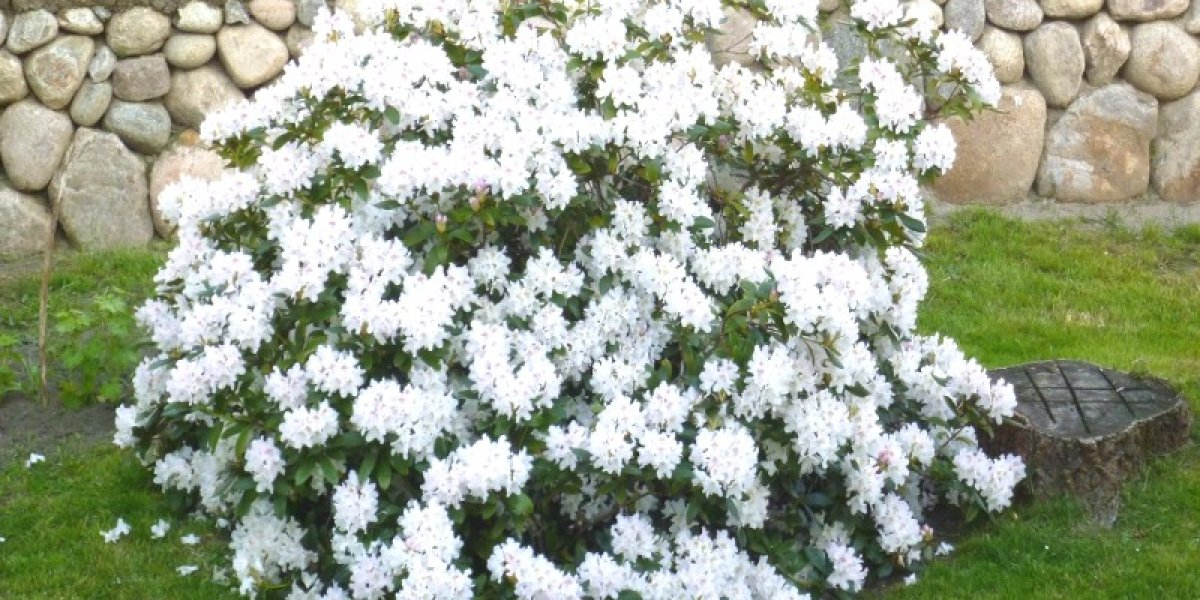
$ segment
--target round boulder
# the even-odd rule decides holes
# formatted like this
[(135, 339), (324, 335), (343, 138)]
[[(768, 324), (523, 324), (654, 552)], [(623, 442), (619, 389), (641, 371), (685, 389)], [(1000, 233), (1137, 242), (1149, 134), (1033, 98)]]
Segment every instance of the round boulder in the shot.
[(113, 96), (112, 85), (108, 82), (85, 81), (75, 95), (70, 107), (69, 114), (72, 120), (79, 126), (90, 127), (98, 123), (107, 110)]
[(1045, 99), (1036, 89), (1022, 86), (1005, 86), (996, 111), (983, 112), (970, 121), (955, 117), (945, 120), (957, 142), (957, 157), (951, 170), (934, 184), (933, 190), (940, 199), (953, 203), (1005, 204), (1022, 200), (1028, 195), (1036, 174), (1042, 150), (1047, 111)]
[(91, 9), (82, 7), (65, 8), (59, 12), (57, 20), (59, 26), (63, 31), (84, 35), (96, 35), (102, 33), (105, 26)]
[(269, 81), (282, 71), (289, 58), (288, 50), (284, 41), (276, 34), (258, 24), (240, 26), (226, 26), (217, 35), (218, 54), (223, 65), (235, 84), (242, 89), (254, 88)]
[(60, 203), (61, 224), (69, 240), (83, 250), (91, 250), (144, 245), (152, 239), (154, 231), (149, 211), (145, 164), (113, 134), (82, 127), (76, 132), (61, 172), (51, 182), (50, 196)]
[(310, 29), (297, 25), (293, 25), (288, 31), (285, 37), (285, 42), (288, 48), (291, 58), (298, 58), (308, 46), (312, 44), (315, 38), (315, 33)]
[(113, 95), (122, 100), (136, 102), (161, 97), (170, 90), (170, 71), (162, 53), (119, 60), (112, 75)]
[(1156, 191), (1163, 200), (1182, 202), (1200, 201), (1200, 91), (1195, 91), (1181, 99), (1161, 106), (1159, 113), (1158, 135), (1153, 142), (1153, 156), (1152, 183)]
[(247, 6), (251, 16), (265, 27), (277, 31), (284, 31), (296, 21), (296, 7), (292, 0), (251, 0)]
[(97, 82), (102, 82), (107, 80), (111, 76), (116, 64), (117, 58), (114, 52), (102, 43), (96, 50), (88, 68), (88, 75), (91, 80)]
[(197, 69), (185, 71), (177, 71), (172, 74), (171, 89), (165, 97), (164, 102), (166, 108), (175, 122), (197, 129), (207, 114), (228, 104), (245, 98), (243, 93), (217, 66), (207, 65)]
[(1041, 6), (1046, 17), (1053, 18), (1079, 19), (1088, 17), (1097, 14), (1104, 5), (1104, 0), (1043, 0)]
[(1173, 18), (1182, 14), (1186, 11), (1189, 5), (1189, 0), (1107, 0), (1108, 12), (1114, 18), (1121, 21), (1149, 21)]
[(1192, 90), (1200, 76), (1200, 43), (1176, 25), (1168, 22), (1154, 22), (1137, 25), (1133, 28), (1130, 36), (1131, 48), (1130, 54), (1122, 72), (1125, 79), (1141, 90), (1166, 101), (1178, 99)]
[(39, 47), (51, 41), (58, 33), (58, 22), (53, 14), (43, 9), (38, 9), (17, 14), (13, 19), (7, 38), (6, 46), (9, 51), (15, 54), (22, 54)]
[(1083, 26), (1081, 36), (1086, 62), (1085, 74), (1089, 83), (1097, 87), (1111, 83), (1129, 56), (1131, 45), (1128, 33), (1105, 13), (1099, 13)]
[(182, 33), (171, 36), (164, 45), (163, 53), (167, 62), (173, 67), (180, 69), (191, 69), (199, 67), (206, 63), (214, 56), (216, 49), (216, 41), (214, 36), (206, 34), (194, 34)]
[(171, 121), (168, 113), (161, 103), (153, 102), (127, 102), (119, 100), (113, 100), (105, 114), (103, 121), (104, 128), (114, 133), (133, 150), (145, 154), (154, 154), (162, 150), (166, 145), (170, 135)]
[(117, 14), (109, 21), (106, 34), (107, 42), (117, 56), (122, 57), (143, 55), (158, 51), (169, 36), (171, 29), (169, 18), (157, 11), (146, 7), (134, 7)]
[(26, 78), (30, 88), (42, 103), (51, 108), (58, 109), (66, 108), (85, 77), (94, 49), (94, 42), (89, 37), (71, 35), (60, 37), (51, 43), (36, 50), (26, 59), (24, 67)]
[(212, 181), (220, 178), (225, 168), (224, 160), (214, 151), (196, 146), (179, 145), (160, 154), (153, 164), (150, 172), (149, 187), (151, 211), (155, 229), (161, 237), (167, 238), (175, 231), (175, 224), (164, 220), (158, 207), (159, 198), (162, 192), (167, 186), (178, 182), (185, 177), (189, 177)]
[(221, 9), (210, 5), (202, 1), (194, 0), (181, 7), (178, 11), (176, 23), (176, 28), (183, 32), (212, 34), (219, 30), (223, 23), (223, 17)]
[(1077, 29), (1066, 22), (1047, 22), (1024, 38), (1024, 52), (1026, 67), (1032, 80), (1042, 92), (1049, 106), (1059, 108), (1067, 106), (1079, 93), (1085, 68), (1085, 58)]
[(947, 30), (956, 29), (964, 33), (974, 41), (978, 41), (983, 32), (986, 23), (985, 0), (947, 0), (943, 8), (944, 12), (944, 23)]
[(0, 50), (0, 105), (6, 105), (20, 100), (28, 95), (28, 88), (20, 59), (6, 50)]
[(1044, 17), (1044, 12), (1036, 0), (985, 0), (985, 8), (988, 21), (999, 27), (1013, 31), (1030, 31), (1038, 27)]
[(1011, 84), (1019, 82), (1023, 76), (1025, 68), (1025, 63), (1023, 43), (1020, 35), (1015, 33), (994, 27), (986, 26), (978, 42), (978, 46), (992, 64), (998, 81), (1003, 84)]
[(46, 239), (46, 234), (50, 226), (51, 216), (47, 208), (37, 197), (19, 192), (4, 185), (0, 185), (0, 223), (5, 224), (0, 229), (0, 256), (9, 255), (24, 255), (37, 253), (43, 249)]
[(74, 128), (67, 114), (50, 109), (33, 99), (27, 99), (8, 106), (0, 116), (0, 161), (13, 187), (26, 191), (38, 191), (45, 188), (58, 168), (69, 143)]
[(1157, 131), (1158, 104), (1154, 97), (1141, 92), (1124, 83), (1116, 83), (1082, 94), (1047, 132), (1045, 150), (1037, 180), (1038, 194), (1062, 201), (1095, 203), (1124, 201), (1144, 194), (1148, 188), (1150, 172), (1150, 144)]

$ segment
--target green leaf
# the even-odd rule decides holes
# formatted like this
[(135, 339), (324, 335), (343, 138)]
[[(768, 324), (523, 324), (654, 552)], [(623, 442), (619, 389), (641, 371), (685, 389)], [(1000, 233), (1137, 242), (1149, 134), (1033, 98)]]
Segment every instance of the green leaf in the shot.
[(526, 494), (519, 494), (509, 497), (508, 502), (509, 510), (515, 515), (525, 517), (533, 512), (534, 505), (531, 499)]

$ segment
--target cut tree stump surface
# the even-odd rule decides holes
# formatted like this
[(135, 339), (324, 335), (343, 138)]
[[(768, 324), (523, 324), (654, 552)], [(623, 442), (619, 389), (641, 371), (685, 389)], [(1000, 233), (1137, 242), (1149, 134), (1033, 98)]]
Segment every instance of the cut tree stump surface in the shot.
[(1149, 457), (1172, 452), (1187, 443), (1192, 428), (1188, 402), (1165, 382), (1154, 378), (1137, 377), (1083, 362), (1062, 360), (1032, 363), (991, 371), (994, 379), (1002, 378), (1014, 386), (1018, 402), (1014, 419), (998, 428), (990, 444), (995, 451), (1016, 453), (1025, 459), (1033, 494), (1045, 497), (1066, 492), (1079, 498), (1097, 522), (1109, 526), (1116, 520), (1121, 484), (1141, 471)]

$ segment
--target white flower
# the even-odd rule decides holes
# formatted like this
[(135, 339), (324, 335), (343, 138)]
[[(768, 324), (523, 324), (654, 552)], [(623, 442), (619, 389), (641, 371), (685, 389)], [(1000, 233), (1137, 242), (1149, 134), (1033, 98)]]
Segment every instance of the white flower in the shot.
[(104, 539), (105, 543), (113, 543), (131, 532), (131, 528), (127, 522), (122, 518), (118, 518), (116, 525), (111, 529), (106, 531), (102, 531), (101, 534)]
[(171, 527), (170, 523), (163, 519), (159, 519), (150, 528), (152, 538), (156, 539), (160, 539), (166, 536)]

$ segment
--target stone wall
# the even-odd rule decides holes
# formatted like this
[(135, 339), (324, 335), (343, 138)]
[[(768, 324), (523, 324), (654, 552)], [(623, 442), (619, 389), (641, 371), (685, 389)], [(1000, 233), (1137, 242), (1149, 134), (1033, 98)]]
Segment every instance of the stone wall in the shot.
[(157, 197), (162, 188), (184, 175), (218, 177), (223, 162), (213, 153), (196, 145), (197, 129), (206, 114), (271, 82), (312, 37), (310, 27), (321, 0), (230, 0), (225, 2), (111, 1), (81, 7), (79, 2), (16, 0), (16, 7), (35, 6), (32, 10), (0, 10), (0, 211), (0, 254), (26, 254), (41, 249), (50, 218), (49, 198), (61, 198), (61, 231), (72, 244), (85, 250), (144, 244), (156, 235), (169, 236), (169, 226), (156, 216)]
[[(50, 218), (48, 198), (62, 196), (61, 230), (71, 243), (85, 250), (143, 243), (171, 232), (155, 211), (159, 191), (185, 174), (215, 178), (223, 168), (217, 155), (196, 145), (196, 129), (208, 112), (268, 84), (311, 38), (311, 25), (321, 0), (87, 0), (0, 0), (0, 255), (40, 250)], [(966, 32), (990, 58), (1005, 89), (999, 109), (968, 122), (950, 121), (959, 143), (959, 162), (933, 189), (935, 196), (952, 203), (1011, 203), (1036, 195), (1062, 203), (1122, 203), (1153, 197), (1182, 202), (1200, 200), (1200, 0), (905, 0), (910, 16)], [(830, 25), (825, 34), (843, 62), (864, 51), (860, 40), (847, 33), (845, 7), (837, 0), (820, 0)], [(718, 62), (749, 59), (744, 47), (752, 22), (733, 11), (713, 53)], [(361, 0), (328, 2), (352, 10)]]
[(968, 123), (953, 121), (951, 125), (959, 142), (959, 158), (954, 169), (933, 188), (939, 199), (955, 203), (1008, 203), (1036, 196), (1063, 203), (1124, 203), (1156, 198), (1174, 202), (1200, 202), (1200, 11), (1200, 0), (946, 0), (940, 7), (932, 0), (912, 0), (909, 9), (941, 18), (946, 28), (957, 28), (973, 38), (990, 59), (1005, 90), (1000, 109)]

